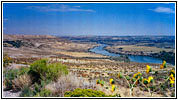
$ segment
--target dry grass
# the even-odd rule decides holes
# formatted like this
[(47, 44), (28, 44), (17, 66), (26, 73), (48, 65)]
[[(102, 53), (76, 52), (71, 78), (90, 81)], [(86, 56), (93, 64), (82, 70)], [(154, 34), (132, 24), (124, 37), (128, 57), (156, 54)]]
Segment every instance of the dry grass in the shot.
[(61, 52), (56, 52), (58, 53), (70, 56), (77, 57), (105, 57), (107, 56), (103, 56), (98, 54), (91, 53), (81, 52), (72, 52), (60, 51)]
[(64, 51), (86, 51), (90, 48), (92, 48), (97, 45), (93, 43), (90, 44), (86, 43), (78, 43), (68, 42), (64, 42), (60, 41), (62, 42), (53, 42), (51, 45), (51, 47), (57, 49), (61, 51), (61, 50)]
[(64, 96), (65, 91), (72, 91), (76, 89), (77, 88), (83, 88), (81, 89), (88, 88), (94, 89), (96, 88), (95, 83), (91, 84), (93, 83), (90, 83), (83, 78), (79, 77), (75, 77), (77, 76), (71, 73), (70, 73), (66, 76), (62, 76), (56, 81), (58, 82), (53, 82), (47, 85), (45, 88), (51, 91), (52, 91), (52, 93), (56, 96)]
[(3, 83), (3, 89), (4, 91), (7, 87), (5, 83), (6, 83), (6, 80), (4, 78)]
[(13, 90), (18, 91), (23, 89), (24, 87), (29, 86), (32, 84), (32, 81), (30, 76), (26, 74), (22, 75), (13, 80), (12, 81), (13, 86), (12, 84), (13, 88)]

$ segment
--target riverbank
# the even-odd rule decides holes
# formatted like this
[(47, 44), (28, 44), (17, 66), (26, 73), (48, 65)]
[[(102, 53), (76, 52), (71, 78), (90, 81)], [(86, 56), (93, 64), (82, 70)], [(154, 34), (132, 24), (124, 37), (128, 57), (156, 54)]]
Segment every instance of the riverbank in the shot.
[[(175, 65), (175, 53), (173, 52), (176, 52), (172, 49), (163, 49), (152, 47), (154, 48), (151, 47), (147, 47), (143, 49), (141, 47), (137, 47), (136, 49), (132, 47), (124, 46), (117, 46), (117, 48), (114, 46), (107, 46), (103, 48), (105, 50), (111, 53), (113, 53), (121, 55), (133, 56), (137, 56), (148, 57), (146, 58), (151, 57), (156, 60), (157, 59), (163, 60), (160, 62), (161, 61), (159, 61), (161, 64), (164, 59), (165, 60), (169, 63)], [(148, 49), (148, 48), (151, 50), (145, 50)], [(123, 48), (126, 47), (125, 49)], [(149, 48), (152, 48), (153, 49), (151, 49)], [(135, 45), (134, 47), (136, 47)], [(154, 50), (156, 51), (153, 51)]]
[[(113, 54), (115, 55), (111, 55), (110, 52), (104, 51), (103, 52), (104, 49), (103, 48), (105, 47), (101, 45), (97, 45), (99, 46), (94, 46), (93, 48), (88, 49), (88, 52), (98, 54), (100, 54), (104, 56), (107, 56), (107, 59), (118, 61), (123, 62), (130, 62), (129, 58), (127, 57), (129, 56), (122, 55), (124, 56), (117, 55)], [(100, 50), (101, 48), (102, 50)], [(98, 48), (99, 47), (99, 50)]]
[(94, 48), (90, 49), (91, 52), (98, 54), (102, 54), (103, 55), (112, 57), (116, 58), (119, 57), (117, 58), (122, 57), (123, 57), (130, 60), (131, 62), (146, 63), (154, 63), (161, 64), (162, 62), (162, 60), (157, 58), (145, 56), (133, 55), (129, 55), (123, 54), (123, 55), (116, 53), (112, 53), (112, 51), (105, 50), (105, 48), (109, 45), (103, 44), (101, 44), (101, 45)]

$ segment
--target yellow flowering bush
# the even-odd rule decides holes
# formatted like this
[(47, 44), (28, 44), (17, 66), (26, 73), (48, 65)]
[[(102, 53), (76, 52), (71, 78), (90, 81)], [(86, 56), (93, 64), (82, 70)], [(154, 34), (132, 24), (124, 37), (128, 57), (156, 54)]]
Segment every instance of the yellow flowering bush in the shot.
[(172, 80), (170, 80), (170, 84), (172, 88), (173, 87), (174, 81)]
[(148, 83), (154, 82), (153, 81), (153, 77), (151, 75), (148, 79)]
[(142, 82), (143, 82), (143, 84), (147, 85), (148, 83), (148, 81), (145, 77)]
[(6, 67), (10, 64), (8, 63), (12, 63), (13, 59), (6, 54), (4, 54), (3, 57), (3, 67)]
[(170, 72), (170, 76), (172, 74), (174, 78), (175, 76), (175, 72), (176, 71), (172, 70)]
[(114, 92), (116, 88), (115, 85), (112, 85), (112, 87), (111, 91)]
[(160, 69), (164, 69), (163, 63), (162, 65), (161, 63)]
[(147, 74), (152, 71), (151, 67), (148, 65), (147, 64), (146, 71)]
[(171, 87), (173, 87), (173, 86), (175, 79), (174, 75), (172, 73), (169, 78)]
[(138, 78), (143, 74), (139, 72), (133, 75), (134, 78)]
[(111, 78), (110, 80), (110, 84), (112, 85), (116, 82), (113, 81), (115, 80)]
[[(133, 96), (133, 91), (134, 87), (138, 86), (140, 89), (144, 90), (146, 89), (152, 97), (154, 92), (159, 92), (165, 90), (162, 88), (165, 88), (174, 87), (175, 79), (175, 70), (171, 69), (173, 70), (168, 69), (170, 70), (167, 69), (166, 61), (162, 61), (164, 62), (161, 65), (161, 70), (156, 68), (153, 70), (152, 69), (148, 64), (146, 67), (146, 73), (143, 72), (145, 71), (141, 71), (133, 74), (129, 74), (129, 73), (125, 75), (123, 73), (119, 72), (116, 76), (117, 76), (119, 81), (122, 80), (127, 81), (125, 82), (120, 82), (126, 85), (127, 83), (130, 91), (130, 96)], [(114, 92), (116, 89), (115, 80), (112, 78), (110, 78), (109, 83), (111, 86), (111, 92)], [(100, 82), (101, 85), (104, 85), (104, 81), (97, 81), (98, 84)], [(156, 73), (149, 73), (153, 71)], [(167, 84), (168, 82), (170, 85), (169, 87)], [(165, 70), (162, 70), (163, 68)], [(164, 77), (166, 78), (161, 78)], [(132, 76), (134, 77), (131, 77)]]
[(167, 67), (166, 62), (164, 59), (162, 66), (163, 64), (164, 69), (165, 68)]
[(167, 67), (166, 61), (164, 60), (160, 67), (160, 69), (163, 69)]

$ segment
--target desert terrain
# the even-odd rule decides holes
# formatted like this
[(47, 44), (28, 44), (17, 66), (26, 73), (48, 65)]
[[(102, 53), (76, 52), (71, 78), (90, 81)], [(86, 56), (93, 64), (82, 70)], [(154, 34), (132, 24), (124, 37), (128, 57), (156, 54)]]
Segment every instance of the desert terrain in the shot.
[[(9, 68), (17, 69), (24, 66), (23, 65), (27, 66), (31, 64), (36, 60), (43, 58), (47, 58), (50, 63), (55, 63), (59, 62), (67, 66), (70, 73), (74, 73), (78, 77), (82, 77), (83, 79), (91, 84), (95, 84), (96, 89), (104, 92), (107, 94), (113, 95), (118, 92), (122, 97), (129, 97), (129, 91), (128, 87), (123, 80), (119, 80), (117, 76), (118, 73), (121, 72), (125, 75), (129, 75), (131, 78), (134, 73), (140, 72), (146, 74), (145, 70), (147, 65), (152, 66), (152, 70), (160, 70), (160, 64), (143, 63), (131, 62), (127, 62), (109, 59), (109, 57), (100, 54), (96, 54), (88, 51), (93, 48), (99, 45), (98, 43), (94, 42), (85, 41), (81, 42), (76, 42), (69, 40), (71, 39), (62, 38), (54, 36), (46, 35), (11, 35), (3, 34), (3, 54), (6, 54), (13, 59), (13, 63), (9, 64)], [(116, 52), (111, 50), (118, 50), (118, 48), (123, 48), (122, 51), (134, 51), (138, 52), (142, 51), (146, 52), (150, 52), (150, 50), (154, 52), (160, 52), (162, 49), (155, 47), (139, 47), (132, 45), (133, 46), (128, 46), (124, 45), (126, 46), (121, 46), (105, 47), (113, 52)], [(138, 97), (148, 97), (150, 93), (141, 86), (134, 88), (133, 96)], [(169, 97), (173, 94), (172, 90), (175, 88), (171, 88), (163, 92), (160, 89), (153, 93), (153, 97)], [(110, 91), (109, 82), (110, 78), (116, 79), (117, 90), (113, 92)], [(98, 79), (102, 80), (106, 82), (105, 86), (96, 85), (96, 80)], [(173, 65), (166, 65), (168, 66), (167, 70), (175, 69)], [(154, 84), (159, 84), (162, 80), (160, 75), (158, 78), (160, 80)], [(174, 49), (166, 49), (166, 51), (171, 51)], [(114, 40), (120, 38), (111, 38)], [(159, 73), (164, 75), (166, 73), (162, 72), (164, 73)], [(154, 72), (150, 74), (154, 76)]]

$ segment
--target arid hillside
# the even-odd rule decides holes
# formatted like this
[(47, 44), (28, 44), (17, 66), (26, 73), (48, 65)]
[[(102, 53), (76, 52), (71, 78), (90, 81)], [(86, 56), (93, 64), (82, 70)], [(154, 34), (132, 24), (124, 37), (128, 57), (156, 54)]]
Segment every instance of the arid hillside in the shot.
[(100, 55), (98, 55), (90, 53), (87, 52), (89, 48), (93, 48), (93, 47), (98, 45), (94, 43), (74, 43), (70, 41), (62, 39), (61, 38), (49, 35), (10, 35), (4, 34), (3, 37), (3, 51), (4, 53), (8, 53), (12, 58), (35, 57), (47, 57), (54, 56), (65, 57), (69, 56), (74, 57), (92, 57), (90, 56), (103, 57)]

